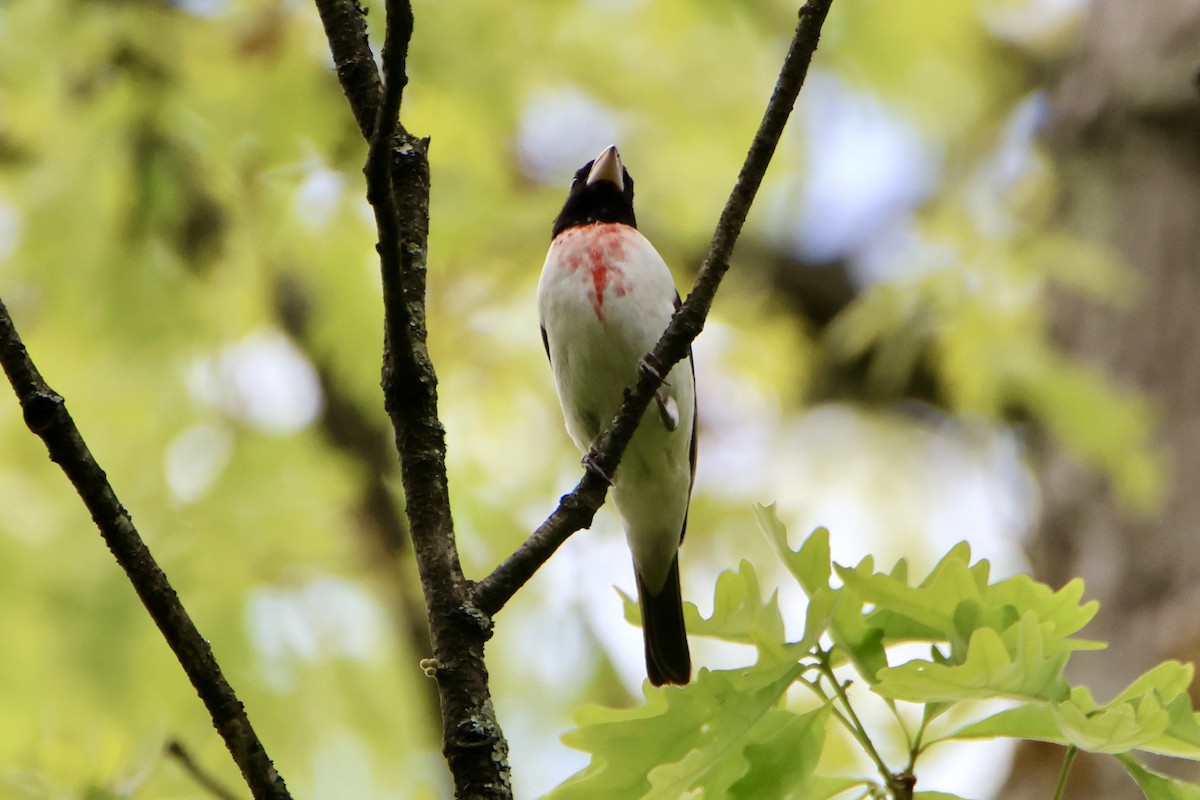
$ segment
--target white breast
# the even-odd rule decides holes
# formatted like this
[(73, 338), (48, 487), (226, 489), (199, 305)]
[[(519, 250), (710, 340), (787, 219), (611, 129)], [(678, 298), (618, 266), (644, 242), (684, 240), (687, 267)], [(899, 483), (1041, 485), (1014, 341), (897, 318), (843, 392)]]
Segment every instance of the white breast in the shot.
[[(585, 453), (596, 436), (608, 426), (622, 401), (624, 389), (636, 381), (638, 363), (659, 339), (674, 312), (676, 290), (667, 265), (651, 244), (637, 230), (621, 224), (597, 224), (567, 230), (554, 239), (546, 258), (538, 287), (539, 314), (568, 431), (578, 448)], [(686, 359), (674, 367), (661, 391), (664, 402), (677, 417), (668, 427), (653, 402), (623, 458), (615, 478), (614, 498), (623, 518), (635, 561), (651, 587), (664, 578), (678, 545), (690, 495), (691, 467), (689, 454), (694, 422), (694, 387), (690, 360)]]
[(621, 390), (635, 382), (638, 360), (655, 345), (674, 311), (675, 286), (664, 260), (637, 230), (621, 224), (597, 224), (566, 230), (553, 241), (543, 267), (538, 292), (540, 322), (546, 333), (551, 363), (571, 436), (582, 450), (590, 446), (591, 440), (608, 424), (620, 404)]

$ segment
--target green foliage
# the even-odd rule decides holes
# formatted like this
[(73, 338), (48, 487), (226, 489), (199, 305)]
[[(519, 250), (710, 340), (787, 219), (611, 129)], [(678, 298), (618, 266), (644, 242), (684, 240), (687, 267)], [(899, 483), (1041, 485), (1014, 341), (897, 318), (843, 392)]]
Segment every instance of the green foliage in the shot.
[[(333, 445), (341, 430), (331, 397), (369, 422), (362, 439), (389, 445), (378, 389), (381, 327), (374, 235), (362, 194), (363, 144), (335, 80), (314, 4), (251, 0), (148, 3), (10, 0), (0, 4), (0, 291), (49, 383), (63, 393), (85, 436), (234, 683), (290, 787), (303, 798), (433, 797), (445, 784), (432, 687), (415, 666), (426, 655), (410, 563), (385, 555), (365, 523), (381, 506), (370, 488), (375, 462)], [(577, 476), (577, 455), (545, 422), (558, 417), (531, 301), (549, 229), (570, 172), (532, 178), (513, 153), (538, 98), (582, 99), (603, 108), (638, 180), (639, 221), (684, 285), (706, 243), (774, 79), (797, 5), (789, 0), (507, 4), (418, 0), (403, 121), (434, 144), (428, 322), (449, 446), (448, 465), (464, 571), (477, 578), (511, 551)], [(913, 257), (917, 281), (868, 285), (817, 339), (755, 257), (738, 256), (697, 357), (725, 348), (739, 386), (769, 398), (771, 435), (794, 421), (821, 357), (851, 361), (878, 344), (872, 380), (895, 385), (927, 345), (959, 411), (994, 413), (1018, 400), (1137, 499), (1154, 499), (1158, 471), (1145, 450), (1147, 410), (1045, 344), (1043, 304), (1048, 280), (1105, 300), (1128, 293), (1128, 278), (1109, 252), (1042, 227), (1059, 179), (1049, 168), (1012, 191), (1013, 235), (982, 237), (963, 214), (964, 180), (991, 152), (999, 127), (1036, 74), (1012, 43), (987, 32), (976, 4), (953, 0), (837, 0), (812, 75), (837, 77), (935, 140), (950, 191), (928, 200), (920, 230), (962, 258)], [(63, 479), (0, 389), (0, 632), (15, 643), (0, 661), (0, 795), (21, 797), (194, 796), (195, 785), (161, 748), (173, 736), (229, 787), (240, 780), (185, 679)], [(718, 612), (704, 622), (689, 608), (692, 630), (757, 647), (760, 667), (783, 670), (830, 637), (830, 661), (875, 677), (886, 664), (886, 638), (933, 636), (924, 612), (864, 614), (867, 593), (887, 586), (832, 587), (827, 541), (812, 536), (799, 554), (780, 551), (810, 595), (802, 641), (785, 643), (779, 606), (761, 602), (757, 575), (747, 567), (721, 579)], [(600, 647), (586, 652), (596, 681), (553, 687), (530, 679), (526, 637), (542, 601), (536, 585), (516, 599), (489, 650), (489, 669), (512, 751), (517, 790), (562, 763), (550, 737), (581, 696), (626, 698)], [(280, 284), (298, 287), (308, 330), (290, 341), (320, 374), (327, 415), (286, 431), (258, 425), (226, 398), (195, 391), (193, 370), (253, 337), (284, 329)], [(803, 183), (805, 127), (792, 123), (738, 248), (744, 255), (767, 249), (766, 220), (793, 212), (774, 203)], [(687, 563), (735, 564), (744, 544), (725, 535), (743, 498), (697, 495)], [(758, 782), (779, 751), (750, 741), (726, 767), (747, 765), (730, 792), (769, 794)], [(965, 660), (974, 614), (988, 614), (994, 599), (964, 606), (950, 648)], [(169, 480), (170, 464), (208, 465), (185, 495)], [(831, 797), (849, 784), (814, 775), (796, 797)], [(1155, 748), (1182, 736), (1178, 705), (1159, 700), (1173, 721)], [(772, 711), (755, 731), (801, 732)], [(375, 49), (384, 3), (370, 0)], [(988, 622), (1004, 641), (1017, 616)], [(220, 395), (230, 381), (207, 376), (203, 387)], [(566, 148), (578, 131), (567, 126), (554, 137)], [(1057, 736), (1054, 718), (1029, 721)], [(1059, 656), (1043, 641), (1043, 662)]]
[[(625, 710), (586, 709), (565, 743), (592, 754), (590, 765), (549, 796), (555, 799), (603, 796), (649, 798), (705, 797), (826, 798), (858, 785), (866, 797), (904, 797), (910, 782), (919, 779), (918, 760), (928, 749), (941, 743), (1003, 737), (1042, 740), (1076, 750), (1116, 756), (1149, 798), (1200, 798), (1200, 788), (1150, 772), (1133, 757), (1136, 751), (1200, 760), (1200, 722), (1187, 691), (1193, 680), (1193, 667), (1169, 660), (1149, 670), (1106, 704), (1096, 703), (1087, 687), (1069, 685), (1063, 671), (1074, 651), (1100, 649), (1103, 644), (1076, 636), (1099, 610), (1096, 601), (1083, 602), (1083, 583), (1075, 579), (1057, 591), (1023, 574), (993, 582), (987, 560), (972, 561), (969, 545), (958, 543), (919, 581), (910, 580), (904, 560), (887, 572), (877, 571), (870, 556), (851, 568), (831, 562), (828, 530), (817, 529), (794, 551), (772, 508), (757, 508), (759, 525), (808, 599), (802, 640), (787, 643), (777, 592), (763, 602), (755, 569), (747, 560), (717, 580), (712, 615), (705, 620), (688, 605), (690, 632), (756, 647), (757, 662), (741, 670), (702, 671), (689, 687), (647, 688), (644, 707)], [(847, 687), (859, 681), (891, 708), (908, 753), (907, 764), (886, 765), (875, 743), (890, 732), (865, 727)], [(828, 774), (820, 767), (827, 738), (823, 726), (834, 721), (843, 727), (878, 770), (878, 775)], [(961, 724), (980, 700), (1009, 700), (1007, 709)], [(899, 702), (921, 707), (920, 726), (913, 735), (905, 725)], [(914, 643), (927, 647), (928, 658), (898, 656), (897, 645), (910, 654)], [(794, 683), (809, 689), (807, 701), (798, 701), (787, 691)], [(946, 800), (952, 795), (918, 791), (913, 797)], [(634, 618), (637, 606), (627, 601), (627, 613)]]
[(560, 800), (601, 796), (676, 799), (698, 791), (713, 797), (762, 797), (755, 792), (773, 784), (781, 786), (803, 783), (815, 768), (825, 733), (825, 707), (798, 715), (775, 706), (801, 670), (794, 662), (756, 670), (747, 676), (734, 672), (704, 672), (688, 690), (647, 691), (647, 704), (633, 713), (588, 707), (576, 714), (579, 730), (565, 739), (569, 745), (594, 753), (590, 767), (551, 795)]
[(1200, 800), (1200, 787), (1156, 773), (1140, 765), (1131, 757), (1127, 755), (1120, 755), (1116, 757), (1125, 767), (1149, 800)]
[(1083, 750), (1115, 754), (1124, 753), (1134, 749), (1192, 759), (1200, 759), (1200, 731), (1187, 690), (1193, 680), (1193, 666), (1167, 661), (1149, 670), (1107, 704), (1098, 705), (1086, 687), (1071, 688), (1068, 696), (1052, 703), (1025, 703), (959, 729), (952, 735), (957, 739), (1015, 736), (1075, 746)]

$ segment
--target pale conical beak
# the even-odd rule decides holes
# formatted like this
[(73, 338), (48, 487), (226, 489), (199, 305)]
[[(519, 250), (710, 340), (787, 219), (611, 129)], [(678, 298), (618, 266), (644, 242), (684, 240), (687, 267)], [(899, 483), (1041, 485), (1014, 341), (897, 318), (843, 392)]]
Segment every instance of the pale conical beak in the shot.
[(606, 180), (616, 185), (620, 191), (624, 191), (623, 166), (616, 145), (610, 145), (597, 156), (590, 171), (586, 182), (590, 185), (602, 180)]

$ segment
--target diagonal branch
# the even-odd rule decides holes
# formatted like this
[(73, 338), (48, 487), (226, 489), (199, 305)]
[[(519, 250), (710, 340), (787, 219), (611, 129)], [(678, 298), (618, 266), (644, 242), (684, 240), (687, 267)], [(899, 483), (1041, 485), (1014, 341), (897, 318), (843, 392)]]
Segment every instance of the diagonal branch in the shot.
[(44, 441), (51, 459), (59, 465), (83, 500), (106, 543), (175, 654), (211, 716), (256, 800), (290, 800), (290, 794), (254, 731), (242, 705), (221, 671), (208, 642), (200, 635), (175, 592), (138, 533), (99, 465), (94, 459), (65, 406), (64, 399), (47, 385), (27, 352), (4, 303), (0, 299), (0, 362), (19, 400), (27, 427)]
[(475, 604), (484, 614), (494, 615), (576, 530), (589, 527), (607, 493), (608, 485), (598, 474), (613, 475), (642, 415), (670, 369), (687, 355), (690, 345), (703, 328), (718, 287), (729, 266), (728, 261), (803, 83), (832, 0), (809, 0), (799, 11), (799, 22), (773, 92), (735, 184), (717, 224), (715, 232), (691, 293), (639, 370), (639, 377), (607, 431), (594, 444), (586, 460), (598, 468), (595, 472), (589, 470), (570, 493), (564, 496), (553, 513), (513, 554), (474, 589)]

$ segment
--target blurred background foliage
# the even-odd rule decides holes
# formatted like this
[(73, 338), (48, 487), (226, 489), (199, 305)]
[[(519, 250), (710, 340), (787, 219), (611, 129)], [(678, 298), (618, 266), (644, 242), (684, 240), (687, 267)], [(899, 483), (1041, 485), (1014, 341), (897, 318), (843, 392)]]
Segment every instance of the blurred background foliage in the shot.
[[(216, 653), (297, 798), (437, 797), (447, 792), (430, 683), (416, 665), (427, 654), (419, 592), (408, 556), (397, 473), (378, 387), (381, 315), (373, 230), (359, 171), (366, 151), (336, 83), (315, 7), (298, 0), (13, 0), (0, 6), (0, 290), (36, 361), (66, 401), (100, 462)], [(794, 532), (827, 524), (843, 561), (872, 550), (884, 563), (904, 553), (925, 566), (961, 537), (1007, 572), (1026, 568), (1021, 547), (1039, 512), (1039, 491), (1028, 464), (1024, 432), (1034, 425), (1110, 481), (1128, 509), (1153, 511), (1166, 486), (1147, 401), (1049, 340), (1050, 288), (1121, 308), (1137, 298), (1139, 280), (1102, 236), (1068, 231), (1056, 217), (1065, 176), (1042, 141), (1049, 81), (1074, 51), (1087, 0), (837, 0), (807, 85), (696, 353), (701, 395), (701, 462), (685, 557), (685, 594), (703, 604), (718, 572), (768, 549), (753, 528), (750, 503), (773, 500)], [(797, 10), (781, 0), (588, 0), (507, 4), (418, 0), (403, 118), (410, 131), (433, 138), (429, 327), (449, 445), (450, 482), (465, 572), (478, 578), (511, 551), (578, 477), (578, 460), (565, 436), (539, 339), (533, 295), (551, 224), (574, 168), (617, 141), (636, 180), (640, 226), (689, 286), (776, 75)], [(0, 402), (0, 712), (0, 797), (195, 797), (202, 792), (163, 747), (173, 739), (230, 787), (239, 779), (194, 694), (63, 479), (9, 402)], [(640, 633), (624, 624), (615, 585), (633, 585), (616, 519), (603, 512), (593, 532), (578, 534), (500, 617), (488, 655), (501, 722), (510, 738), (519, 797), (544, 792), (585, 762), (557, 742), (579, 702), (634, 703), (641, 678)], [(729, 666), (748, 655), (697, 641), (698, 663)], [(798, 598), (783, 597), (791, 620), (802, 621)], [(378, 35), (383, 3), (371, 2), (369, 20)], [(984, 795), (977, 763), (965, 785)]]

